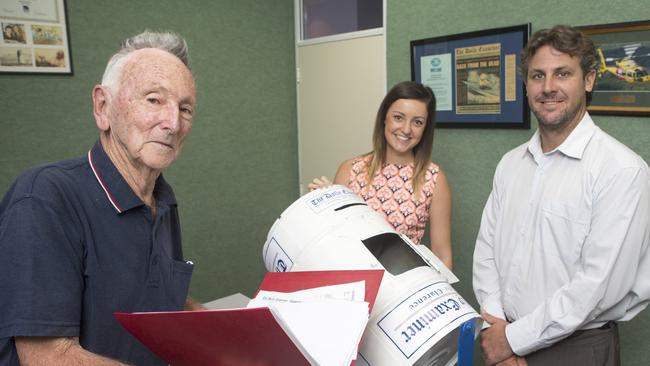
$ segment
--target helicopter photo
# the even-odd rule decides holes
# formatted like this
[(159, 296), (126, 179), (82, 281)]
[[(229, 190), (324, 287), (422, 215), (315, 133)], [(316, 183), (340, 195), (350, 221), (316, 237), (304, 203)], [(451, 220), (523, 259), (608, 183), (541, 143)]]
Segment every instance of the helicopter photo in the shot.
[(621, 57), (605, 57), (603, 49), (598, 47), (597, 51), (600, 59), (600, 65), (597, 74), (599, 79), (603, 77), (604, 75), (609, 74), (628, 83), (645, 83), (650, 82), (650, 76), (645, 68), (637, 64), (634, 56), (639, 48), (640, 44), (634, 44), (632, 45), (626, 45), (623, 49), (625, 55)]
[[(579, 28), (594, 42), (595, 56), (597, 60), (595, 84), (589, 108), (590, 112), (605, 114), (622, 115), (640, 114), (638, 115), (650, 115), (650, 20), (633, 22), (590, 25)], [(595, 60), (589, 59), (590, 63)]]

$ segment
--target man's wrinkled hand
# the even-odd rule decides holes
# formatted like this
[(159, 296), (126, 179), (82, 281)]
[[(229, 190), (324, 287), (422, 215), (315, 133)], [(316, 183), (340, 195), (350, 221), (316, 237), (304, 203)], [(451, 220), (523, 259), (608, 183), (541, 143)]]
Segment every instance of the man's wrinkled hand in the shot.
[[(496, 365), (503, 361), (509, 361), (514, 355), (506, 337), (505, 328), (508, 324), (507, 321), (493, 316), (485, 312), (481, 314), (487, 323), (491, 325), (490, 327), (483, 330), (480, 334), (480, 343), (486, 365)], [(505, 365), (517, 365), (512, 363), (508, 363)], [(516, 357), (513, 361), (517, 362)]]

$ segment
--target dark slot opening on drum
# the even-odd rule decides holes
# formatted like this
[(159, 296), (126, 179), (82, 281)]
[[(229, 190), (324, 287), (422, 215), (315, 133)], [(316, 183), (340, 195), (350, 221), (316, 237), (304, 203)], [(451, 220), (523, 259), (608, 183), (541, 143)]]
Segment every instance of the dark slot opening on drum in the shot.
[(427, 266), (426, 262), (396, 233), (384, 233), (366, 239), (362, 241), (366, 247), (377, 259), (387, 271), (394, 275), (398, 275), (414, 268), (422, 266)]
[(351, 204), (344, 205), (335, 209), (335, 211), (337, 211), (345, 209), (352, 206), (356, 206), (360, 205), (367, 206), (367, 204), (363, 203), (349, 203)]

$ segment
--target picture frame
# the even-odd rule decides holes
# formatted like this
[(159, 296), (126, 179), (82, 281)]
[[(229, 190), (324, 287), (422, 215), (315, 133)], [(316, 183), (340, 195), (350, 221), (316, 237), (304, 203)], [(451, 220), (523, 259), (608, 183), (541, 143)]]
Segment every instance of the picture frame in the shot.
[(650, 20), (632, 22), (605, 24), (576, 27), (592, 39), (596, 48), (599, 60), (595, 89), (592, 94), (592, 101), (587, 110), (592, 114), (650, 116)]
[(65, 0), (46, 0), (32, 1), (10, 0), (0, 0), (0, 24), (2, 32), (0, 39), (0, 73), (31, 74), (73, 74), (69, 32)]
[(530, 34), (530, 23), (519, 25), (410, 41), (411, 57), (411, 78), (431, 88), (437, 98), (436, 127), (499, 128), (530, 129), (530, 111), (525, 95), (525, 88), (519, 72), (520, 52), (527, 42)]

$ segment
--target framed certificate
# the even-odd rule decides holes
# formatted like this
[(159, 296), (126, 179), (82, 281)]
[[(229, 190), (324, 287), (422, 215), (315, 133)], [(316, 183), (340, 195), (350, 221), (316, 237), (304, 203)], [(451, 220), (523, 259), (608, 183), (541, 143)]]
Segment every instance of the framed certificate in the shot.
[(2, 36), (0, 40), (0, 73), (37, 73), (72, 74), (72, 63), (70, 50), (69, 35), (66, 19), (66, 13), (65, 0), (41, 0), (35, 1), (13, 0), (0, 0), (0, 24), (2, 28)]
[(525, 96), (525, 88), (518, 70), (520, 59), (520, 52), (527, 42), (530, 31), (530, 24), (411, 41), (411, 71), (412, 79), (430, 87), (435, 94), (437, 103), (436, 122), (437, 127), (504, 128), (530, 129), (530, 112)]

